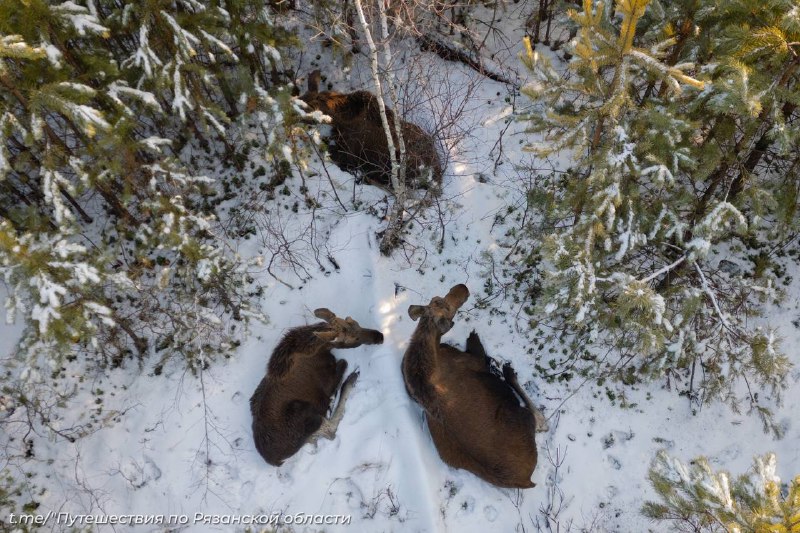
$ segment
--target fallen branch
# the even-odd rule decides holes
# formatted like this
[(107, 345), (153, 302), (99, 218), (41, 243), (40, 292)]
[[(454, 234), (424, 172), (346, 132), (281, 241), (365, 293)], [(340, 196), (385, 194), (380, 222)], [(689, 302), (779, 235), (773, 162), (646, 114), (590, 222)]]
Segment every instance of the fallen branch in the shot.
[(486, 68), (480, 58), (476, 58), (463, 50), (459, 50), (447, 43), (429, 35), (421, 34), (416, 37), (417, 42), (421, 45), (422, 50), (429, 50), (433, 52), (443, 59), (462, 63), (468, 66), (482, 75), (494, 81), (510, 85), (516, 89), (520, 88), (519, 84), (512, 81), (503, 75)]

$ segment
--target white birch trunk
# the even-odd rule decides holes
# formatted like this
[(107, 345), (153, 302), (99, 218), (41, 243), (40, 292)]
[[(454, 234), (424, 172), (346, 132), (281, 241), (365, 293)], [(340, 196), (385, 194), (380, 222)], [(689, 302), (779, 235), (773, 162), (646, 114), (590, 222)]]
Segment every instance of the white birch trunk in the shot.
[(405, 193), (407, 162), (407, 157), (405, 144), (402, 129), (401, 121), (398, 115), (398, 99), (396, 89), (392, 79), (389, 74), (389, 70), (392, 60), (388, 29), (388, 22), (386, 14), (386, 8), (389, 0), (378, 0), (381, 4), (379, 10), (382, 43), (384, 55), (384, 64), (389, 91), (391, 101), (395, 110), (395, 116), (394, 127), (399, 149), (398, 170), (398, 183), (402, 189), (402, 192), (398, 190), (398, 195)]
[[(397, 194), (402, 186), (400, 182), (399, 167), (394, 139), (392, 135), (385, 104), (383, 97), (382, 83), (380, 75), (379, 56), (377, 47), (373, 39), (372, 34), (365, 16), (361, 0), (354, 0), (354, 2), (370, 53), (371, 68), (381, 120), (388, 146), (391, 165), (391, 183)], [(384, 7), (382, 1), (378, 8), (384, 18), (385, 16)]]
[[(371, 68), (382, 125), (386, 136), (391, 166), (391, 181), (395, 194), (395, 201), (387, 228), (380, 244), (381, 253), (388, 256), (395, 246), (400, 232), (403, 226), (403, 217), (406, 201), (405, 172), (401, 170), (401, 161), (398, 161), (397, 152), (389, 121), (384, 99), (380, 73), (379, 52), (374, 40), (363, 10), (362, 0), (354, 0), (354, 2), (370, 53)], [(384, 56), (387, 63), (391, 61), (391, 52), (388, 41), (388, 26), (384, 0), (378, 0), (378, 9), (381, 22), (384, 52)], [(399, 117), (395, 116), (395, 127), (400, 147), (400, 153), (403, 164), (405, 160), (405, 145), (401, 134)], [(396, 94), (393, 85), (390, 80), (389, 85), (391, 95)]]

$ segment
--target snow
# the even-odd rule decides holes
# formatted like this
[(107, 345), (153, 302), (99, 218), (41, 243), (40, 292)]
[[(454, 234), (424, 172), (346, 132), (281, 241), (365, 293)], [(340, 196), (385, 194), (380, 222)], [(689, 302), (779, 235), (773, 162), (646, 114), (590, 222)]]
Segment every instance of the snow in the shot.
[(154, 94), (129, 87), (120, 82), (115, 82), (108, 87), (107, 92), (112, 98), (119, 99), (119, 96), (124, 95), (129, 96), (138, 100), (155, 110), (161, 111), (162, 109)]
[(61, 68), (62, 64), (61, 60), (63, 55), (59, 49), (56, 46), (49, 43), (43, 43), (42, 47), (45, 51), (47, 57), (51, 64), (57, 68)]
[(655, 175), (660, 183), (671, 183), (675, 180), (670, 170), (665, 165), (661, 164), (657, 164), (643, 169), (641, 172), (642, 176), (651, 175)]
[(85, 97), (94, 97), (96, 94), (96, 90), (84, 84), (77, 83), (71, 82), (59, 82), (56, 86), (60, 88), (65, 88), (75, 92)]
[[(263, 44), (263, 48), (265, 55), (271, 59), (276, 64), (281, 61), (281, 56), (278, 50), (267, 44)], [(249, 52), (252, 53), (252, 51)]]
[[(517, 201), (515, 165), (531, 160), (518, 141), (537, 142), (524, 135), (524, 123), (512, 123), (504, 138), (502, 164), (497, 167), (494, 147), (511, 113), (503, 85), (484, 80), (476, 92), (472, 120), (480, 124), (454, 153), (442, 198), (449, 209), (442, 252), (436, 251), (437, 224), (415, 229), (412, 238), (422, 251), (385, 258), (379, 254), (376, 234), (384, 224), (364, 207), (342, 212), (329, 197), (317, 212), (301, 207), (296, 215), (277, 209), (283, 229), (300, 243), (299, 254), (314, 254), (301, 231), (314, 215), (322, 267), (299, 277), (290, 263), (279, 258), (272, 264), (261, 239), (231, 242), (237, 253), (250, 260), (263, 293), (257, 306), (270, 321), (250, 324), (250, 335), (229, 360), (217, 361), (194, 377), (175, 364), (157, 376), (153, 369), (159, 357), (111, 371), (105, 376), (72, 374), (79, 401), (66, 412), (58, 427), (74, 427), (87, 421), (98, 389), (114, 392), (103, 395), (104, 415), (112, 415), (103, 428), (72, 443), (41, 438), (35, 440), (37, 467), (33, 482), (48, 487), (38, 512), (181, 515), (328, 514), (352, 516), (351, 525), (325, 525), (325, 531), (389, 531), (434, 532), (536, 531), (557, 489), (566, 496), (555, 514), (563, 532), (569, 524), (601, 531), (658, 531), (638, 512), (645, 499), (656, 497), (648, 485), (646, 470), (660, 449), (685, 462), (700, 455), (712, 458), (712, 466), (739, 473), (749, 469), (753, 456), (775, 451), (779, 460), (763, 466), (765, 479), (790, 479), (800, 471), (800, 428), (795, 411), (800, 399), (800, 371), (794, 370), (776, 418), (787, 432), (781, 441), (764, 434), (757, 416), (734, 413), (721, 403), (697, 407), (666, 388), (664, 380), (628, 389), (624, 401), (610, 399), (606, 388), (586, 381), (546, 383), (533, 365), (546, 366), (549, 351), (561, 346), (539, 346), (536, 338), (526, 338), (524, 314), (517, 322), (513, 300), (497, 303), (502, 313), (478, 304), (486, 278), (485, 253), (500, 259), (508, 252), (503, 236), (510, 223), (495, 225), (496, 215)], [(549, 418), (550, 432), (538, 435), (539, 463), (532, 477), (538, 487), (523, 491), (495, 488), (464, 470), (454, 470), (441, 461), (428, 432), (421, 409), (406, 395), (399, 364), (415, 325), (407, 316), (408, 305), (426, 303), (458, 283), (466, 283), (473, 293), (443, 341), (462, 347), (473, 327), (480, 335), (490, 355), (513, 364), (524, 387)], [(264, 374), (270, 353), (286, 329), (314, 322), (312, 310), (323, 306), (384, 333), (384, 344), (334, 352), (361, 372), (335, 439), (304, 448), (279, 468), (268, 466), (253, 448), (248, 400)], [(764, 322), (776, 327), (788, 354), (797, 364), (800, 330), (791, 322), (800, 315), (800, 276), (793, 276), (784, 304), (770, 308)], [(327, 160), (325, 172), (317, 160), (318, 177), (305, 180), (313, 196), (330, 190), (327, 171), (344, 199), (353, 191), (353, 178)], [(41, 305), (35, 311), (40, 328), (54, 312), (66, 289), (41, 278)], [(355, 192), (361, 205), (382, 209), (383, 190), (360, 184)], [(745, 220), (721, 203), (709, 217), (709, 231), (719, 228), (729, 217), (742, 225)], [(466, 83), (475, 73), (429, 56), (458, 83)], [(12, 355), (20, 327), (3, 325), (0, 351)], [(187, 104), (180, 83), (176, 64), (173, 110), (183, 118)], [(149, 76), (156, 57), (140, 48), (134, 58)], [(616, 237), (631, 249), (639, 237), (629, 223)], [(297, 177), (288, 180), (288, 204), (303, 200)], [(710, 235), (697, 238), (688, 246), (698, 254), (707, 255)], [(195, 523), (189, 531), (229, 531), (229, 526)], [(195, 272), (200, 280), (208, 279), (214, 265), (202, 261)], [(59, 202), (57, 174), (52, 174), (48, 201)], [(269, 163), (263, 150), (250, 151), (255, 168)], [(657, 164), (644, 170), (672, 180), (668, 168)], [(577, 275), (584, 276), (593, 266), (573, 257)], [(151, 137), (141, 142), (155, 151), (168, 141)], [(171, 214), (164, 216), (162, 232), (170, 233), (177, 219)], [(351, 78), (355, 86), (369, 75), (365, 64)], [(201, 172), (218, 177), (232, 171), (218, 166)], [(688, 259), (682, 258), (654, 272), (654, 277)], [(680, 356), (682, 337), (668, 349)], [(107, 315), (105, 307), (94, 303), (89, 309)], [(608, 210), (619, 191), (610, 188)], [(325, 263), (325, 255), (335, 258), (336, 266)], [(662, 218), (675, 217), (665, 206)], [(595, 290), (589, 280), (583, 291)]]
[(172, 144), (172, 140), (153, 136), (141, 140), (140, 142), (144, 145), (149, 149), (156, 152), (160, 152), (162, 146), (168, 146)]
[(39, 303), (33, 305), (31, 316), (32, 320), (36, 322), (40, 331), (44, 335), (47, 331), (49, 322), (51, 318), (57, 318), (61, 316), (57, 309), (61, 304), (61, 296), (67, 295), (67, 289), (51, 281), (45, 276), (35, 278), (31, 279), (31, 284), (39, 294)]
[(149, 46), (149, 27), (144, 24), (140, 27), (139, 36), (139, 41), (140, 45), (135, 54), (125, 61), (130, 61), (135, 65), (143, 68), (146, 78), (152, 78), (154, 74), (154, 67), (162, 65), (162, 62)]
[(12, 170), (9, 160), (9, 154), (7, 148), (3, 147), (0, 147), (0, 179), (5, 179), (8, 172)]
[(175, 220), (175, 216), (174, 213), (166, 213), (163, 217), (163, 222), (162, 233), (167, 234), (172, 233), (174, 224)]
[(200, 39), (182, 28), (178, 23), (168, 12), (161, 10), (160, 13), (171, 27), (173, 31), (173, 40), (175, 45), (181, 52), (186, 60), (188, 60), (197, 54), (197, 53), (193, 46), (200, 44)]
[(222, 50), (234, 61), (239, 61), (238, 56), (231, 50), (229, 46), (222, 41), (216, 37), (201, 29), (200, 32), (207, 41), (213, 44)]
[(43, 172), (42, 181), (42, 188), (44, 192), (45, 200), (53, 206), (55, 219), (58, 224), (63, 224), (66, 222), (73, 220), (74, 216), (64, 203), (61, 195), (60, 188), (62, 187), (70, 193), (71, 183), (62, 176), (58, 171), (47, 169)]
[(91, 13), (86, 7), (78, 5), (71, 1), (66, 1), (52, 8), (55, 13), (59, 14), (69, 21), (79, 34), (83, 36), (89, 33), (107, 36), (110, 30), (101, 24), (95, 15)]
[[(213, 272), (213, 265), (211, 261), (207, 259), (203, 259), (198, 262), (196, 269), (198, 278), (199, 280), (206, 281), (209, 279)], [(165, 269), (165, 276), (168, 271), (168, 269)]]
[(178, 62), (174, 65), (173, 78), (173, 86), (174, 94), (172, 106), (173, 111), (177, 112), (182, 122), (186, 120), (186, 110), (194, 107), (183, 84), (183, 79), (180, 72), (182, 63)]
[(287, 145), (282, 145), (281, 150), (284, 160), (291, 162), (293, 161), (292, 151), (290, 147)]
[(218, 131), (222, 135), (226, 135), (226, 130), (224, 126), (220, 122), (210, 111), (204, 110), (202, 115), (207, 119), (214, 129)]

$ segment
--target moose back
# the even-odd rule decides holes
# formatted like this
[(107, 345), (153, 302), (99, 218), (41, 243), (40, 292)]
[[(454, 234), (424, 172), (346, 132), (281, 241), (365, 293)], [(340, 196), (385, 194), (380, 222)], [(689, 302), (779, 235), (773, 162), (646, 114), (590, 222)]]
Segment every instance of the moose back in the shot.
[[(328, 91), (319, 92), (320, 71), (314, 71), (308, 77), (308, 92), (300, 97), (312, 110), (318, 110), (331, 117), (332, 133), (330, 151), (332, 160), (345, 171), (356, 174), (360, 173), (364, 179), (391, 188), (391, 162), (387, 140), (382, 122), (378, 103), (375, 95), (363, 90), (347, 93)], [(406, 171), (407, 185), (412, 188), (429, 188), (441, 185), (443, 170), (434, 138), (415, 124), (399, 119), (406, 152)], [(396, 150), (398, 141), (395, 131), (396, 114), (387, 107), (386, 112)]]

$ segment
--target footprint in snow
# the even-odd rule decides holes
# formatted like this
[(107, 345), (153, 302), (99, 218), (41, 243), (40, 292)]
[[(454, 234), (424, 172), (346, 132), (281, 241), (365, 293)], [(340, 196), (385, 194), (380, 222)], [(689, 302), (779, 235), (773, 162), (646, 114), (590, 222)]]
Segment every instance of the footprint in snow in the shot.
[(460, 515), (466, 515), (470, 514), (474, 511), (475, 503), (475, 499), (471, 496), (467, 496), (461, 504), (457, 514)]
[(497, 518), (499, 513), (498, 513), (497, 509), (493, 506), (489, 505), (489, 506), (484, 507), (484, 514), (486, 518), (489, 522), (494, 522)]
[(162, 473), (160, 469), (149, 457), (145, 456), (141, 463), (133, 459), (130, 459), (120, 467), (120, 472), (125, 479), (129, 482), (134, 489), (138, 489), (143, 487), (152, 481), (157, 480), (161, 477)]
[(281, 472), (279, 469), (277, 477), (280, 483), (285, 485), (288, 484), (292, 484), (294, 480), (292, 475), (290, 473), (286, 472)]
[(239, 490), (239, 497), (240, 501), (249, 501), (254, 489), (254, 485), (251, 481), (247, 481), (242, 484)]
[(240, 479), (240, 473), (238, 467), (234, 464), (229, 462), (216, 466), (221, 467), (222, 475), (229, 480), (236, 480)]
[(632, 431), (619, 431), (615, 430), (605, 436), (602, 440), (603, 449), (607, 449), (614, 446), (618, 443), (624, 443), (629, 441), (633, 439), (636, 434)]

